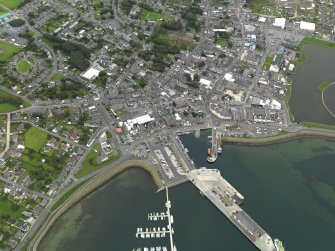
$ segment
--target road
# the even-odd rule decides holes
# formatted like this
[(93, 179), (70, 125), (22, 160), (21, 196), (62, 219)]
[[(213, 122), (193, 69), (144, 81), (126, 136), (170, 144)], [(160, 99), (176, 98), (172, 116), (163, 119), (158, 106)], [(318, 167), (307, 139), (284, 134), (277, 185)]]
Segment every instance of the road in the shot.
[(6, 146), (4, 150), (0, 155), (0, 160), (3, 156), (8, 150), (10, 146), (10, 132), (11, 134), (10, 129), (11, 131), (10, 126), (11, 123), (10, 118), (11, 117), (9, 112), (7, 115), (7, 120), (6, 135)]
[(0, 176), (0, 180), (8, 184), (16, 187), (28, 193), (36, 195), (44, 199), (50, 200), (51, 199), (47, 196), (39, 192), (32, 190), (29, 189), (23, 186), (18, 184), (18, 183), (11, 181)]

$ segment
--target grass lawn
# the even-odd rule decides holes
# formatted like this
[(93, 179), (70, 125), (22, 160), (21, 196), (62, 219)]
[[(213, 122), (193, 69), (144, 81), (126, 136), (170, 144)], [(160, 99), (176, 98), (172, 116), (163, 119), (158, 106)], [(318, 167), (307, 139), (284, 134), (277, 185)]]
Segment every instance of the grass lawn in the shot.
[(0, 41), (0, 61), (6, 61), (10, 59), (14, 54), (18, 53), (21, 49), (20, 47), (14, 45), (1, 40)]
[(15, 96), (0, 89), (0, 113), (11, 112), (20, 109), (20, 105), (23, 105), (24, 107), (28, 107), (32, 105), (25, 101), (20, 98)]
[(322, 93), (332, 82), (330, 81), (324, 81), (317, 86), (318, 91)]
[(44, 36), (40, 36), (42, 37), (39, 37), (39, 40), (46, 44), (48, 47), (53, 48), (53, 47), (55, 43), (51, 41)]
[(32, 67), (30, 62), (26, 60), (21, 60), (18, 64), (18, 69), (21, 73), (25, 73), (29, 71), (31, 68)]
[(228, 41), (226, 39), (220, 38), (219, 39), (215, 39), (215, 44), (218, 45), (219, 45), (224, 48), (228, 47)]
[(329, 125), (318, 123), (312, 122), (308, 122), (304, 121), (300, 123), (303, 124), (301, 125), (308, 127), (313, 127), (320, 128), (324, 129), (335, 130), (335, 125)]
[(248, 0), (246, 1), (247, 3), (247, 7), (253, 10), (253, 12), (258, 13), (260, 13), (263, 9), (265, 7), (269, 6), (269, 0)]
[(287, 95), (286, 93), (285, 103), (288, 110), (289, 115), (291, 122), (294, 122), (295, 121), (295, 117), (293, 115), (290, 110), (289, 103), (290, 98), (292, 93), (292, 86), (290, 86), (292, 85), (288, 86)]
[(29, 174), (26, 170), (19, 178), (17, 181), (18, 184), (22, 184), (23, 181)]
[(10, 9), (14, 9), (20, 7), (20, 5), (26, 0), (0, 0), (0, 4), (1, 4), (5, 6)]
[(140, 13), (139, 14), (139, 19), (144, 20), (158, 21), (161, 20), (168, 20), (171, 18), (167, 15), (166, 15), (159, 13), (151, 11), (145, 9), (141, 9)]
[(31, 127), (25, 134), (25, 143), (26, 147), (32, 149), (37, 152), (39, 152), (41, 148), (44, 144), (49, 134), (37, 128), (33, 127)]
[(104, 166), (107, 164), (112, 162), (120, 158), (121, 154), (122, 153), (118, 151), (114, 151), (109, 157), (108, 160), (104, 161), (105, 162), (99, 163), (97, 162), (97, 158), (101, 152), (101, 148), (99, 144), (96, 144), (90, 152), (86, 158), (81, 169), (80, 170), (76, 175), (77, 178), (80, 178)]
[(46, 31), (50, 32), (48, 33), (52, 33), (54, 32), (66, 22), (67, 18), (65, 15), (60, 15), (56, 17), (51, 19), (46, 23), (44, 27), (45, 27)]
[(54, 81), (60, 81), (64, 79), (65, 78), (63, 73), (61, 72), (57, 72), (59, 73), (55, 73), (52, 77), (51, 80)]
[(21, 215), (21, 211), (19, 207), (19, 210), (15, 211), (12, 208), (13, 203), (7, 199), (1, 198), (0, 199), (0, 216), (5, 216), (7, 215), (11, 217), (16, 219), (20, 219)]
[(268, 71), (270, 68), (273, 61), (273, 56), (267, 56), (265, 59), (264, 66), (263, 64), (263, 69)]
[(87, 182), (87, 180), (83, 181), (75, 186), (63, 195), (50, 209), (50, 212), (52, 212), (60, 206), (70, 198), (81, 186)]
[(299, 47), (304, 45), (307, 44), (318, 45), (330, 48), (335, 48), (335, 42), (332, 42), (316, 38), (309, 37), (305, 37), (300, 44)]

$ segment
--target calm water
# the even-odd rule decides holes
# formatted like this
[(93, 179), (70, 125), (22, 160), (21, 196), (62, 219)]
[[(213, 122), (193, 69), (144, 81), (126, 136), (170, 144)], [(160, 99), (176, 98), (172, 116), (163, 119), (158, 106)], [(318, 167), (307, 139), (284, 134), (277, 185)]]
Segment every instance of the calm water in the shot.
[[(201, 139), (195, 139), (192, 133), (183, 137), (184, 144), (190, 151), (190, 155), (198, 166), (206, 166), (220, 169), (223, 176), (245, 196), (243, 208), (273, 237), (280, 237), (288, 250), (299, 251), (330, 251), (334, 250), (335, 218), (335, 143), (316, 139), (299, 140), (270, 146), (256, 147), (228, 145), (224, 146), (224, 152), (217, 162), (209, 166), (206, 161), (208, 139), (206, 134), (202, 132)], [(163, 193), (157, 194), (147, 174), (139, 169), (131, 169), (119, 176), (72, 208), (58, 220), (42, 243), (40, 250), (111, 250), (120, 251), (157, 244), (156, 240), (150, 243), (146, 240), (137, 240), (134, 235), (137, 227), (149, 226), (146, 218), (148, 212), (163, 210), (165, 197)], [(219, 250), (244, 251), (256, 250), (242, 234), (204, 197), (190, 184), (185, 184), (170, 190), (170, 195), (173, 205), (173, 212), (175, 220), (175, 240), (179, 251), (215, 251)]]
[[(293, 83), (292, 95), (289, 103), (291, 111), (297, 122), (308, 121), (329, 124), (335, 124), (335, 120), (326, 110), (322, 105), (321, 94), (317, 89), (317, 86), (324, 81), (335, 81), (335, 49), (312, 45), (305, 45), (305, 53), (308, 55), (309, 59), (298, 67), (296, 73), (291, 76)], [(333, 101), (335, 98), (333, 95)]]
[(335, 84), (334, 84), (330, 86), (324, 91), (324, 101), (326, 105), (334, 115), (335, 113)]

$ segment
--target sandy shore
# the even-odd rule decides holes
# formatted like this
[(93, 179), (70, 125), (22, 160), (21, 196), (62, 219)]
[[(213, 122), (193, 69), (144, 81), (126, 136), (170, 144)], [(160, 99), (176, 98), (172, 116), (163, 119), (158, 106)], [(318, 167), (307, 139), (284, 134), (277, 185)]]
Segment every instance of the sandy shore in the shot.
[(128, 160), (94, 177), (85, 184), (75, 193), (57, 210), (48, 217), (46, 221), (40, 229), (31, 243), (28, 250), (32, 250), (37, 251), (40, 243), (57, 219), (68, 210), (73, 206), (80, 201), (85, 197), (108, 182), (114, 177), (128, 169), (135, 168), (140, 168), (144, 170), (150, 174), (152, 180), (158, 189), (162, 189), (163, 185), (154, 165), (142, 160)]

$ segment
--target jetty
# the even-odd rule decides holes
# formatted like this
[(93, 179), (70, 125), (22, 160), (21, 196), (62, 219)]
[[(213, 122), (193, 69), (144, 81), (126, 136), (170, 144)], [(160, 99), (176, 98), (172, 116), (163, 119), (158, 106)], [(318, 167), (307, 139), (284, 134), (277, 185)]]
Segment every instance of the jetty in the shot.
[(207, 159), (207, 160), (209, 163), (213, 163), (217, 160), (218, 154), (219, 151), (221, 155), (222, 149), (220, 145), (221, 141), (221, 133), (218, 133), (216, 129), (217, 128), (212, 128), (212, 133), (211, 137), (212, 141), (210, 154), (209, 155)]
[(166, 227), (148, 227), (144, 228), (138, 227), (135, 236), (137, 238), (162, 238), (169, 237), (170, 246), (169, 248), (165, 246), (150, 247), (138, 248), (132, 250), (136, 251), (173, 251), (177, 251), (176, 247), (174, 244), (173, 238), (174, 230), (172, 226), (174, 222), (173, 217), (170, 210), (172, 205), (169, 199), (168, 194), (168, 189), (169, 188), (165, 187), (166, 193), (166, 201), (165, 205), (166, 209), (166, 212), (154, 212), (148, 214), (148, 221), (167, 221)]
[(244, 197), (222, 177), (219, 170), (215, 169), (200, 168), (191, 171), (187, 173), (187, 178), (199, 189), (201, 193), (209, 199), (218, 209), (224, 215), (261, 251), (276, 251), (275, 245), (271, 237), (239, 206), (244, 202)]

